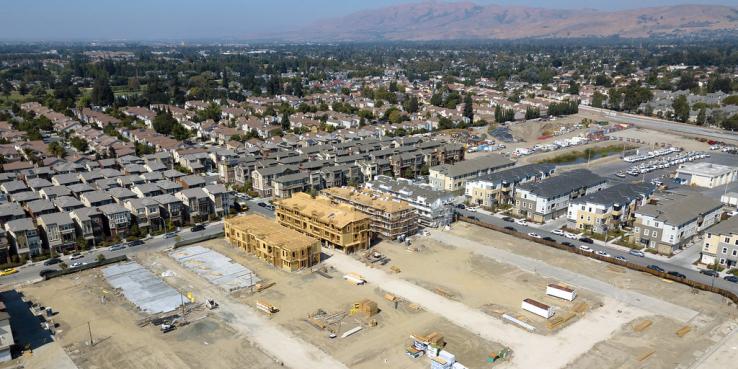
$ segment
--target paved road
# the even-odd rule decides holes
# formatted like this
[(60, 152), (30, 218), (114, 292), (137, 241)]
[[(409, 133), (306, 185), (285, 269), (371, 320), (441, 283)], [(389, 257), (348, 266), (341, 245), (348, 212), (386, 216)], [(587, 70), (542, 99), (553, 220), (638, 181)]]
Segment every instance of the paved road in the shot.
[[(84, 262), (88, 263), (96, 261), (96, 258), (101, 254), (107, 258), (124, 255), (129, 255), (146, 250), (147, 251), (157, 251), (172, 247), (176, 241), (176, 237), (167, 239), (161, 235), (145, 241), (145, 244), (133, 247), (129, 247), (115, 251), (110, 251), (109, 248), (99, 248), (82, 253), (85, 257), (73, 261), (69, 260), (70, 256), (63, 256), (62, 260), (69, 265), (75, 262)], [(0, 277), (0, 287), (13, 284), (39, 280), (40, 279), (39, 272), (45, 269), (59, 270), (58, 265), (45, 266), (42, 262), (37, 262), (18, 267), (18, 273), (8, 276)], [(208, 224), (205, 230), (197, 232), (191, 232), (189, 228), (181, 230), (178, 234), (182, 240), (190, 239), (206, 235), (216, 234), (223, 231), (223, 221), (219, 221)]]
[(536, 233), (544, 237), (547, 236), (552, 238), (558, 242), (567, 241), (573, 244), (577, 247), (584, 245), (588, 246), (595, 250), (605, 251), (614, 257), (620, 256), (626, 259), (630, 262), (644, 266), (652, 265), (656, 265), (668, 271), (675, 271), (684, 274), (688, 279), (697, 281), (725, 289), (738, 294), (738, 284), (729, 282), (722, 279), (704, 275), (693, 269), (679, 265), (675, 265), (667, 261), (654, 258), (647, 254), (646, 257), (639, 257), (631, 255), (619, 248), (610, 246), (586, 244), (579, 241), (567, 239), (563, 237), (555, 235), (543, 229), (506, 222), (500, 218), (490, 215), (459, 209), (455, 210), (461, 215), (477, 217), (480, 221), (502, 227), (507, 226), (511, 226), (518, 232), (526, 234), (530, 232)]
[(680, 133), (685, 135), (709, 137), (716, 140), (725, 141), (738, 141), (738, 134), (734, 132), (715, 128), (703, 127), (654, 118), (641, 116), (608, 110), (595, 108), (589, 106), (581, 105), (578, 107), (583, 111), (598, 113), (608, 120), (621, 123), (629, 123), (641, 127), (649, 129)]
[(542, 261), (496, 248), (443, 231), (431, 231), (431, 237), (436, 240), (449, 245), (470, 250), (474, 253), (503, 263), (512, 265), (532, 273), (536, 273), (556, 279), (567, 284), (588, 290), (595, 293), (604, 295), (622, 302), (656, 314), (670, 317), (683, 322), (687, 322), (697, 315), (696, 311), (636, 292), (620, 288), (598, 279), (548, 264)]

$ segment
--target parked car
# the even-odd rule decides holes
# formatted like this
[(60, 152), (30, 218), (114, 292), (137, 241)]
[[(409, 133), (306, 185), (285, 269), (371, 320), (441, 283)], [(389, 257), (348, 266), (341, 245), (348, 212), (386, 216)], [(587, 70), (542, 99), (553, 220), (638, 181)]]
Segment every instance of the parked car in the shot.
[(647, 268), (655, 271), (662, 272), (662, 273), (666, 271), (665, 270), (657, 265), (651, 264), (652, 265), (648, 265)]
[(598, 250), (594, 253), (600, 256), (607, 257), (611, 257), (611, 255), (604, 251)]
[(44, 269), (40, 271), (39, 274), (40, 277), (46, 278), (47, 275), (51, 273), (56, 272), (55, 270), (49, 269)]
[(19, 272), (18, 271), (18, 270), (14, 268), (8, 268), (1, 271), (0, 272), (0, 276), (4, 276), (11, 275)]
[(127, 243), (128, 248), (129, 247), (133, 247), (141, 245), (143, 245), (145, 242), (141, 240), (135, 240)]
[(589, 247), (585, 245), (582, 245), (578, 248), (581, 250), (585, 252), (591, 253), (595, 251)]
[(541, 239), (548, 241), (555, 242), (555, 240), (553, 238), (546, 236)]
[(578, 240), (579, 236), (575, 234), (568, 232), (564, 232), (564, 236), (567, 238), (576, 240), (577, 238)]
[(733, 275), (729, 275), (722, 278), (725, 280), (734, 283), (738, 283), (738, 277)]
[(686, 275), (683, 274), (679, 272), (675, 271), (669, 271), (666, 273), (677, 278), (686, 279)]
[(627, 259), (625, 257), (621, 256), (616, 256), (615, 259), (623, 262), (627, 262)]
[(541, 239), (542, 237), (536, 233), (532, 232), (528, 233), (528, 236), (534, 238)]
[(271, 204), (266, 204), (265, 208), (269, 210), (274, 211), (275, 209), (275, 207)]
[(124, 249), (125, 249), (125, 245), (121, 244), (117, 244), (110, 246), (109, 251), (118, 251)]
[(556, 229), (550, 232), (555, 235), (564, 236), (564, 231), (560, 229)]
[(514, 227), (510, 226), (505, 226), (504, 228), (510, 231), (515, 232), (516, 232), (516, 229)]
[(700, 270), (700, 274), (701, 273), (708, 276), (715, 277), (719, 276), (719, 274), (717, 271), (710, 269), (704, 269)]
[(519, 225), (526, 226), (527, 226), (528, 223), (527, 222), (525, 219), (518, 219), (514, 221), (516, 222), (515, 223)]
[(580, 240), (578, 241), (590, 244), (592, 244), (594, 243), (592, 239), (587, 237), (582, 237), (578, 239)]
[(70, 260), (75, 260), (80, 259), (84, 257), (81, 253), (74, 253), (70, 256)]
[(507, 216), (505, 217), (503, 217), (502, 220), (506, 222), (514, 222), (515, 220), (514, 218)]
[(629, 251), (629, 254), (635, 256), (641, 257), (645, 257), (645, 253), (639, 250), (633, 250), (633, 249)]
[(43, 265), (47, 266), (52, 265), (54, 265), (62, 262), (62, 260), (58, 258), (51, 258), (44, 261)]
[(165, 239), (173, 238), (177, 236), (177, 233), (175, 232), (168, 232), (170, 233), (166, 233), (164, 236)]
[(257, 203), (257, 205), (261, 207), (266, 207), (266, 203), (262, 202)]
[(566, 241), (562, 241), (564, 242), (561, 242), (561, 244), (569, 247), (575, 247), (575, 245), (570, 242)]
[(466, 208), (464, 204), (457, 204), (456, 207), (458, 209), (464, 209)]
[(205, 226), (201, 224), (199, 224), (192, 227), (190, 228), (191, 232), (196, 232), (203, 231), (205, 228)]

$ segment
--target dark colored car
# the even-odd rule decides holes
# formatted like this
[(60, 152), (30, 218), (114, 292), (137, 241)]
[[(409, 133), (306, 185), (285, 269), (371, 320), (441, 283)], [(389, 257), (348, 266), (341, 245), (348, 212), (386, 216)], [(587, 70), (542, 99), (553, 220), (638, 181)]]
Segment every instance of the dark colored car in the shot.
[(257, 205), (261, 207), (266, 207), (266, 203), (262, 202), (257, 203)]
[(715, 277), (719, 275), (719, 274), (717, 271), (709, 269), (703, 269), (699, 272), (705, 275)]
[(57, 264), (62, 262), (62, 260), (58, 258), (51, 258), (45, 261), (44, 261), (43, 265), (47, 266)]
[(564, 242), (561, 242), (561, 244), (569, 247), (575, 247), (575, 245), (570, 242), (566, 241), (562, 241)]
[(145, 244), (144, 243), (144, 241), (140, 240), (135, 240), (127, 243), (128, 248), (129, 247), (133, 247), (137, 246)]
[(504, 228), (510, 231), (515, 232), (516, 232), (516, 229), (513, 227), (509, 226), (505, 226)]
[(165, 239), (173, 238), (177, 236), (177, 233), (175, 232), (168, 232), (170, 233), (166, 233), (164, 236)]
[(55, 270), (49, 269), (44, 269), (39, 272), (39, 276), (45, 278), (48, 274), (56, 272)]
[(580, 240), (578, 241), (590, 244), (592, 244), (594, 243), (592, 239), (587, 237), (582, 237), (578, 239)]
[(666, 271), (662, 268), (656, 265), (650, 264), (652, 265), (648, 265), (647, 268), (656, 271), (660, 272), (664, 272)]
[(506, 222), (514, 222), (515, 219), (511, 217), (506, 217), (508, 216), (502, 218), (502, 220)]
[(723, 279), (730, 282), (734, 283), (738, 283), (738, 277), (733, 275), (728, 275), (730, 276), (725, 276)]
[(555, 240), (553, 238), (546, 236), (541, 239), (548, 241), (555, 242)]
[(464, 204), (458, 204), (457, 203), (456, 208), (460, 209), (464, 209), (466, 208)]
[(686, 275), (683, 274), (675, 271), (670, 271), (666, 273), (677, 278), (686, 279)]
[(196, 225), (192, 227), (191, 228), (191, 232), (196, 232), (201, 231), (205, 229), (205, 226), (203, 225)]

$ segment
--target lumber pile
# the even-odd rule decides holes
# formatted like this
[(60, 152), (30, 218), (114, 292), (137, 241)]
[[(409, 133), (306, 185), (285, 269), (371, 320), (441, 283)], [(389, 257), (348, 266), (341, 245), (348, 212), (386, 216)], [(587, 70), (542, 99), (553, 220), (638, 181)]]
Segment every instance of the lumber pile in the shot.
[(691, 331), (691, 326), (687, 325), (683, 327), (676, 331), (676, 335), (681, 338), (682, 337), (683, 337)]
[(633, 326), (633, 330), (636, 332), (642, 332), (650, 327), (653, 323), (651, 320), (643, 320)]
[(652, 356), (655, 352), (655, 350), (650, 349), (640, 354), (636, 359), (637, 361), (642, 362), (646, 360)]

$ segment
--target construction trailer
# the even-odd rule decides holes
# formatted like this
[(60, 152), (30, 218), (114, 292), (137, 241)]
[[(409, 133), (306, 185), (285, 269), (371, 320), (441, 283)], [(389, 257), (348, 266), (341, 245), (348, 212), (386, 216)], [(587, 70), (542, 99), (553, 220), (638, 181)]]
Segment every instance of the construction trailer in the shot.
[(550, 306), (529, 298), (525, 298), (522, 303), (522, 309), (547, 319), (551, 318), (554, 314), (554, 309)]
[(264, 312), (270, 316), (278, 311), (278, 309), (273, 305), (264, 300), (257, 300), (256, 303), (256, 308)]
[(573, 289), (563, 286), (556, 284), (550, 284), (547, 286), (546, 293), (547, 295), (552, 296), (569, 301), (573, 301), (576, 297), (576, 293)]
[(366, 283), (366, 280), (361, 276), (355, 273), (349, 273), (343, 276), (344, 279), (354, 284), (358, 285), (362, 285)]

